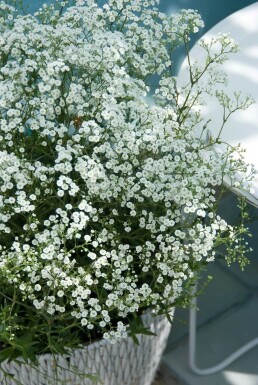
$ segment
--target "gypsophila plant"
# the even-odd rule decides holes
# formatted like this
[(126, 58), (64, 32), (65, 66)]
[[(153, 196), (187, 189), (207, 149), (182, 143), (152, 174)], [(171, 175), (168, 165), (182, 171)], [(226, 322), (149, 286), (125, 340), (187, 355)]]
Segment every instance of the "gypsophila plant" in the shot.
[[(128, 324), (148, 307), (168, 316), (171, 306), (188, 304), (195, 274), (208, 262), (214, 260), (216, 250), (221, 244), (230, 245), (232, 259), (239, 258), (243, 262), (248, 247), (239, 241), (248, 230), (243, 225), (232, 227), (217, 215), (219, 193), (225, 174), (230, 178), (232, 186), (242, 188), (241, 182), (235, 180), (235, 173), (247, 171), (239, 148), (226, 147), (225, 152), (214, 152), (213, 145), (219, 142), (219, 137), (207, 142), (204, 135), (196, 139), (195, 126), (202, 123), (204, 134), (207, 126), (196, 107), (215, 84), (225, 82), (219, 69), (229, 55), (237, 50), (236, 45), (228, 35), (222, 35), (210, 42), (201, 42), (207, 58), (201, 63), (191, 63), (188, 48), (190, 37), (204, 25), (197, 11), (183, 9), (179, 14), (168, 16), (158, 11), (156, 0), (108, 0), (101, 6), (94, 0), (76, 0), (73, 5), (63, 1), (51, 6), (45, 5), (33, 15), (20, 15), (15, 7), (1, 1), (0, 6), (0, 242), (0, 292), (1, 296), (0, 323), (1, 360), (21, 355), (26, 359), (35, 359), (36, 354), (48, 352), (64, 352), (68, 348), (101, 337), (114, 342), (131, 334)], [(172, 74), (174, 50), (181, 45), (185, 46), (189, 61), (189, 82), (180, 89)], [(251, 101), (236, 94), (236, 100), (228, 99), (222, 88), (216, 95), (224, 107), (223, 126), (234, 110), (248, 107)], [(154, 105), (148, 104), (149, 80), (154, 75), (160, 76)], [(203, 84), (203, 74), (209, 75)]]

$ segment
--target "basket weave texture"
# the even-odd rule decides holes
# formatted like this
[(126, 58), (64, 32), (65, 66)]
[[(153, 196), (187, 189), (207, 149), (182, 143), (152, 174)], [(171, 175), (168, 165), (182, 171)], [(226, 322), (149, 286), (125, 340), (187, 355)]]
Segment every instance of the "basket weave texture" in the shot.
[(150, 327), (150, 330), (156, 334), (155, 336), (143, 335), (137, 336), (140, 346), (136, 345), (130, 337), (115, 344), (111, 344), (105, 340), (100, 340), (84, 347), (86, 348), (73, 350), (69, 356), (55, 355), (47, 354), (39, 356), (39, 365), (36, 367), (20, 362), (1, 363), (1, 368), (6, 372), (14, 375), (13, 379), (9, 377), (4, 378), (2, 371), (0, 374), (0, 384), (13, 385), (17, 385), (17, 381), (24, 385), (92, 385), (92, 381), (88, 378), (86, 378), (81, 374), (98, 374), (104, 385), (150, 385), (153, 380), (170, 332), (171, 325), (167, 319), (162, 316), (153, 317), (150, 313), (146, 313), (143, 317), (143, 321), (146, 326)]

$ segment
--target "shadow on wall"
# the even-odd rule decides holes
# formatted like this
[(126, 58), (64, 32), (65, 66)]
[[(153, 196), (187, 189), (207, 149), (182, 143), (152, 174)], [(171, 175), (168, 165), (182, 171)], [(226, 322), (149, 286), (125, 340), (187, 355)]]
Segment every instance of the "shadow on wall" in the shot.
[[(183, 8), (187, 8), (196, 9), (200, 13), (205, 24), (205, 27), (196, 34), (193, 38), (190, 44), (191, 48), (197, 40), (206, 32), (219, 22), (229, 15), (247, 6), (256, 2), (255, 0), (208, 0), (210, 1), (204, 0), (160, 0), (160, 4), (159, 7), (161, 11), (169, 13), (173, 13)], [(178, 49), (176, 57), (174, 61), (175, 74), (178, 73), (181, 64), (184, 59), (184, 49)]]

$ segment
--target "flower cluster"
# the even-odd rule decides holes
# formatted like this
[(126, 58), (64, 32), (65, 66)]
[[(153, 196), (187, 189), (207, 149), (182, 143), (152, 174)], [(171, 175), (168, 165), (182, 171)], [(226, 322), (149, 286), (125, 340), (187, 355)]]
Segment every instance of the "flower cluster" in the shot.
[[(190, 39), (190, 35), (203, 26), (200, 17), (194, 10), (183, 11), (177, 15), (168, 16), (155, 9), (155, 0), (109, 0), (102, 7), (93, 0), (77, 0), (73, 7), (61, 2), (61, 11), (46, 5), (34, 15), (20, 16), (14, 8), (2, 1), (0, 5), (0, 182), (0, 229), (1, 233), (0, 278), (0, 291), (4, 298), (15, 298), (16, 311), (26, 312), (28, 308), (33, 308), (39, 317), (66, 322), (90, 331), (97, 330), (112, 341), (127, 336), (127, 318), (147, 307), (166, 312), (175, 304), (182, 302), (189, 296), (187, 286), (203, 263), (214, 259), (216, 247), (226, 235), (234, 237), (234, 229), (216, 214), (217, 203), (216, 190), (222, 183), (225, 173), (231, 176), (244, 167), (243, 162), (235, 160), (232, 148), (217, 154), (202, 140), (195, 138), (194, 128), (198, 114), (193, 112), (192, 83), (183, 91), (180, 100), (175, 78), (171, 75), (172, 59), (171, 54), (176, 47)], [(148, 79), (155, 74), (161, 75), (155, 106), (147, 103)], [(195, 84), (199, 80), (195, 72)]]

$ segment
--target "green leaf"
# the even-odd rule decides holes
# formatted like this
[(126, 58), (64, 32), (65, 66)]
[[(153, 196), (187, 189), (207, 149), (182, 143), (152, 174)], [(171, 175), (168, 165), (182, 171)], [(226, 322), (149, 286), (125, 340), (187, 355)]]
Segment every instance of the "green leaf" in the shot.
[(34, 363), (35, 363), (37, 362), (37, 358), (35, 353), (35, 349), (31, 346), (25, 346), (24, 348), (23, 346), (21, 353), (22, 357), (26, 363), (27, 362), (32, 361)]
[(140, 345), (138, 338), (135, 336), (140, 334), (144, 335), (155, 336), (157, 335), (148, 328), (144, 326), (142, 318), (139, 316), (135, 316), (134, 319), (129, 322), (129, 330), (128, 334), (133, 340), (135, 344)]
[(132, 339), (135, 344), (139, 346), (140, 346), (139, 340), (138, 339), (135, 334), (131, 333), (129, 333), (129, 335)]
[(15, 348), (16, 347), (10, 346), (12, 347), (9, 347), (0, 351), (0, 363), (4, 362), (6, 360), (10, 361), (15, 359), (21, 355), (20, 351)]

